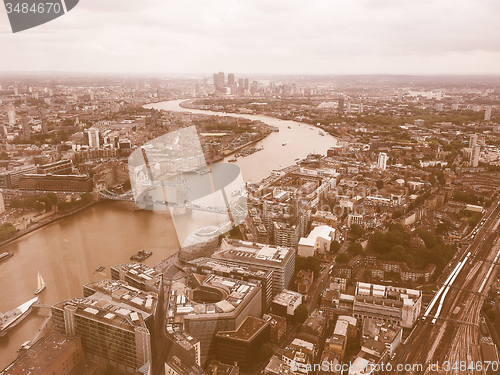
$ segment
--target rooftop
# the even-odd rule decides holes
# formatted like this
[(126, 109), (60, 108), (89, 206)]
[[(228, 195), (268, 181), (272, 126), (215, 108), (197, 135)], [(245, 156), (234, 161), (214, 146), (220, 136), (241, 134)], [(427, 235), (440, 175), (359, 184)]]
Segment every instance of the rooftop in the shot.
[(167, 310), (167, 320), (172, 320), (176, 317), (182, 316), (185, 318), (199, 318), (203, 317), (218, 318), (222, 314), (235, 313), (241, 306), (245, 306), (248, 301), (256, 294), (260, 287), (253, 283), (212, 274), (206, 275), (192, 274), (192, 280), (199, 285), (192, 288), (178, 282), (175, 288), (171, 289)]
[(178, 374), (187, 375), (201, 375), (205, 374), (205, 373), (201, 367), (194, 365), (190, 366), (181, 361), (178, 357), (174, 356), (171, 356), (173, 357), (166, 361), (166, 367), (167, 365), (174, 369)]
[[(78, 345), (80, 340), (78, 337), (71, 337), (58, 333), (52, 333), (45, 339), (37, 343), (18, 358), (3, 371), (7, 371), (3, 375), (24, 375), (28, 373), (35, 374), (42, 373), (55, 361), (67, 351), (70, 350)], [(26, 372), (28, 368), (32, 372)]]
[(223, 258), (228, 260), (241, 261), (252, 261), (252, 263), (271, 264), (275, 264), (275, 266), (280, 266), (285, 263), (292, 254), (293, 250), (289, 248), (264, 244), (255, 243), (239, 240), (223, 239), (220, 250), (213, 255), (214, 258)]
[(54, 304), (52, 308), (63, 309), (68, 306), (74, 307), (76, 314), (108, 324), (132, 331), (137, 327), (146, 327), (144, 321), (155, 313), (158, 296), (152, 292), (144, 292), (132, 287), (125, 283), (120, 281), (103, 280), (85, 285), (96, 292), (92, 296), (81, 298), (74, 298)]
[(283, 306), (289, 306), (287, 305), (292, 304), (298, 300), (296, 299), (302, 299), (302, 294), (290, 290), (284, 289), (281, 293), (277, 294), (274, 298), (272, 302)]
[(392, 343), (398, 334), (402, 331), (402, 327), (397, 325), (390, 324), (386, 322), (370, 318), (365, 318), (363, 325), (363, 336), (367, 338), (371, 338), (379, 341), (385, 343)]
[(158, 299), (158, 295), (156, 293), (143, 291), (136, 288), (123, 281), (111, 280), (102, 280), (90, 283), (89, 283), (84, 286), (86, 288), (94, 291), (96, 296), (103, 295), (110, 297), (109, 299), (120, 302), (133, 307), (140, 311), (148, 314), (148, 316), (155, 311)]
[(110, 268), (123, 272), (126, 276), (131, 278), (135, 280), (140, 283), (150, 284), (157, 289), (160, 287), (162, 280), (162, 274), (154, 269), (144, 264), (138, 263), (127, 263), (123, 264), (116, 265)]
[(194, 266), (210, 268), (212, 270), (216, 273), (218, 272), (222, 273), (231, 274), (235, 274), (247, 276), (266, 277), (271, 271), (262, 270), (255, 267), (236, 264), (232, 264), (228, 262), (223, 259), (217, 259), (201, 257), (188, 262), (189, 264)]
[(355, 296), (356, 294), (356, 300), (359, 300), (359, 296), (363, 300), (369, 301), (373, 299), (369, 297), (377, 299), (383, 299), (386, 301), (390, 300), (403, 302), (403, 304), (412, 304), (421, 298), (421, 292), (417, 290), (397, 287), (365, 283), (361, 282), (357, 282)]
[(234, 331), (225, 331), (219, 332), (215, 335), (218, 337), (232, 338), (233, 339), (243, 341), (250, 341), (267, 327), (270, 324), (266, 321), (252, 316), (247, 316), (238, 329)]

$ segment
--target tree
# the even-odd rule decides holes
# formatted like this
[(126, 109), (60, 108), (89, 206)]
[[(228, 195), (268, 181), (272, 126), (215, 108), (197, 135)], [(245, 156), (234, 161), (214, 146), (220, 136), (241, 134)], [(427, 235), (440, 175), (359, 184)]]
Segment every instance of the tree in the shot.
[(6, 222), (0, 225), (0, 241), (3, 241), (9, 238), (15, 234), (16, 232), (16, 230), (12, 223), (8, 222)]
[(405, 230), (404, 226), (400, 223), (393, 223), (389, 224), (389, 230), (392, 231), (398, 231), (404, 233), (405, 231)]
[(468, 222), (471, 227), (475, 227), (479, 222), (481, 218), (481, 214), (477, 212), (468, 218)]
[(303, 269), (306, 270), (313, 272), (315, 278), (318, 276), (321, 269), (321, 260), (318, 258), (312, 256), (308, 257), (302, 257), (298, 256), (296, 257), (295, 268), (296, 272), (297, 272)]
[(46, 204), (49, 204), (51, 208), (56, 206), (58, 202), (58, 198), (56, 194), (54, 193), (47, 193), (45, 196)]
[(40, 201), (36, 201), (35, 203), (34, 201), (33, 207), (36, 211), (40, 212), (44, 210), (45, 210), (45, 203)]
[(58, 211), (63, 212), (67, 211), (71, 209), (72, 205), (70, 202), (62, 201), (57, 204)]
[(83, 193), (80, 196), (82, 204), (90, 204), (88, 203), (92, 202), (92, 194), (87, 192)]
[(444, 223), (439, 223), (436, 228), (436, 233), (439, 234), (446, 234), (448, 231), (448, 226)]
[(308, 317), (309, 312), (307, 308), (304, 304), (302, 304), (298, 306), (294, 313), (294, 321), (299, 324), (301, 324), (305, 322), (305, 321)]
[(356, 224), (352, 224), (350, 228), (350, 234), (356, 239), (360, 238), (361, 237), (365, 234), (365, 231), (360, 225)]
[(345, 253), (340, 253), (335, 259), (336, 262), (342, 264), (346, 264), (350, 259), (349, 255)]
[(331, 242), (330, 246), (330, 250), (332, 253), (336, 253), (340, 250), (341, 246), (339, 242), (335, 240)]
[(361, 244), (357, 243), (351, 243), (348, 248), (347, 250), (350, 254), (354, 256), (362, 254), (363, 250), (363, 248)]

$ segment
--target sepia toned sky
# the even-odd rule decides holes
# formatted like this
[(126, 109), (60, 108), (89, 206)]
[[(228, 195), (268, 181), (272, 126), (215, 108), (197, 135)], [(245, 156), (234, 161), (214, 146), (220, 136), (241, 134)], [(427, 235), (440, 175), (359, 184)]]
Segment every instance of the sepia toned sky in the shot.
[(47, 24), (15, 34), (11, 31), (5, 8), (0, 3), (0, 71), (49, 71), (163, 73), (208, 73), (218, 71), (241, 73), (328, 74), (500, 74), (500, 39), (498, 23), (500, 16), (500, 1), (493, 0), (232, 0), (81, 0), (79, 4), (69, 13)]

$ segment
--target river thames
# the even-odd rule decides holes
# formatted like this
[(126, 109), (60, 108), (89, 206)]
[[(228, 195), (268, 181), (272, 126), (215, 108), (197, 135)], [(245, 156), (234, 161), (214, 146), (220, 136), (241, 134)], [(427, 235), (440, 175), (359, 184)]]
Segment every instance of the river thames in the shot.
[[(69, 298), (83, 296), (82, 285), (92, 281), (110, 277), (109, 266), (130, 261), (129, 257), (141, 249), (154, 252), (144, 263), (153, 265), (177, 251), (179, 245), (173, 224), (169, 216), (148, 211), (137, 210), (132, 203), (114, 202), (100, 202), (80, 212), (41, 228), (5, 246), (0, 251), (10, 251), (14, 256), (0, 264), (0, 312), (6, 312), (33, 298), (33, 292), (36, 288), (37, 272), (41, 273), (48, 287), (39, 295), (41, 304), (49, 305)], [(226, 114), (200, 110), (185, 109), (179, 106), (183, 99), (145, 105), (144, 107), (174, 111), (238, 117), (261, 121), (270, 125), (279, 127), (280, 131), (271, 133), (268, 137), (256, 144), (265, 148), (245, 158), (238, 158), (237, 164), (241, 169), (245, 181), (257, 182), (269, 175), (271, 171), (294, 164), (296, 158), (304, 158), (310, 153), (325, 154), (327, 149), (336, 144), (336, 139), (328, 134), (321, 136), (318, 129), (306, 124), (293, 121), (286, 121), (266, 116), (246, 114)], [(0, 340), (0, 370), (15, 359), (16, 351), (24, 341), (30, 340), (48, 313), (48, 309), (38, 309)], [(95, 272), (99, 266), (107, 267), (103, 272)]]

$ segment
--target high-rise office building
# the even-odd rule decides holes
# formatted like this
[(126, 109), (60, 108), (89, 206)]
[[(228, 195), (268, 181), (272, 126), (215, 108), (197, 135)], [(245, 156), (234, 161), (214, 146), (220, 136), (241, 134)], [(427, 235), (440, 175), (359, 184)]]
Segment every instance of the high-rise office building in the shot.
[(338, 113), (342, 114), (343, 112), (344, 114), (344, 98), (339, 98), (338, 103)]
[(259, 268), (253, 265), (237, 265), (227, 262), (223, 259), (216, 259), (203, 257), (188, 261), (188, 265), (191, 271), (200, 274), (213, 274), (226, 277), (237, 280), (241, 280), (256, 283), (262, 288), (262, 305), (263, 309), (269, 308), (273, 296), (272, 293), (273, 271)]
[(14, 105), (10, 104), (7, 107), (7, 111), (8, 115), (9, 125), (15, 125), (16, 121), (16, 116), (15, 109)]
[(473, 134), (471, 135), (470, 136), (469, 143), (469, 147), (471, 148), (477, 145), (478, 137), (478, 135), (477, 134)]
[(225, 260), (227, 264), (239, 265), (273, 271), (272, 293), (273, 297), (284, 289), (288, 287), (294, 271), (295, 263), (296, 251), (290, 248), (249, 242), (229, 239), (223, 239), (220, 250), (213, 254), (213, 258)]
[(38, 341), (30, 347), (20, 351), (20, 355), (1, 373), (4, 375), (20, 375), (24, 374), (49, 375), (64, 375), (68, 374), (91, 375), (104, 375), (106, 367), (97, 363), (85, 360), (83, 352), (80, 338), (73, 335), (73, 337), (58, 333), (51, 333), (49, 336)]
[(378, 167), (382, 170), (386, 170), (387, 166), (387, 163), (388, 157), (386, 153), (379, 153), (378, 158)]
[(6, 209), (5, 210), (5, 206), (4, 199), (2, 193), (0, 193), (0, 215), (4, 213)]
[(491, 106), (487, 106), (486, 108), (485, 106), (485, 113), (484, 120), (486, 121), (490, 121), (491, 119), (492, 108)]
[(473, 167), (477, 167), (479, 163), (480, 153), (480, 146), (478, 145), (476, 145), (472, 147), (470, 159), (470, 165)]
[(229, 73), (228, 76), (228, 83), (227, 81), (228, 86), (230, 86), (234, 84), (235, 82), (235, 77), (233, 73)]
[(79, 335), (86, 358), (97, 361), (120, 371), (135, 373), (143, 366), (152, 363), (152, 356), (155, 334), (162, 326), (160, 317), (156, 316), (158, 296), (155, 292), (143, 292), (121, 281), (102, 280), (84, 286), (84, 297), (67, 300), (56, 304), (52, 306), (52, 319), (55, 332), (65, 334), (71, 337)]
[(279, 246), (295, 248), (297, 247), (300, 236), (299, 231), (299, 226), (285, 222), (281, 221), (274, 221), (273, 236), (274, 243)]
[(403, 89), (401, 88), (399, 88), (397, 93), (398, 101), (401, 101), (403, 98)]
[(27, 123), (25, 123), (22, 125), (22, 129), (21, 138), (27, 140), (31, 139), (31, 124)]
[(225, 86), (225, 76), (224, 72), (221, 72), (214, 74), (213, 78), (214, 80), (214, 85), (216, 89), (216, 91), (223, 91), (223, 90)]
[(226, 331), (220, 331), (215, 334), (216, 344), (216, 352), (217, 360), (223, 363), (231, 364), (236, 363), (243, 369), (249, 369), (255, 362), (255, 358), (259, 356), (259, 350), (264, 342), (269, 341), (270, 337), (270, 325), (268, 321), (252, 316), (248, 316), (236, 330)]
[(257, 93), (258, 89), (258, 81), (252, 81), (251, 90), (250, 90), (252, 94), (253, 94)]
[(88, 139), (90, 148), (94, 149), (98, 149), (100, 147), (99, 138), (99, 130), (96, 128), (92, 128), (88, 129)]
[(175, 333), (183, 330), (200, 342), (199, 349), (189, 350), (184, 352), (189, 358), (189, 352), (195, 354), (196, 361), (204, 365), (207, 359), (214, 356), (216, 349), (215, 334), (220, 331), (234, 331), (240, 326), (247, 316), (262, 316), (262, 289), (258, 284), (228, 278), (212, 274), (192, 274), (188, 275), (186, 284), (177, 281), (171, 291), (166, 313), (166, 331), (171, 340), (180, 343), (175, 337)]
[(154, 292), (161, 296), (163, 292), (163, 277), (162, 273), (144, 264), (138, 263), (128, 263), (117, 265), (111, 267), (111, 276), (113, 280), (121, 280), (126, 282), (132, 286), (146, 292)]

